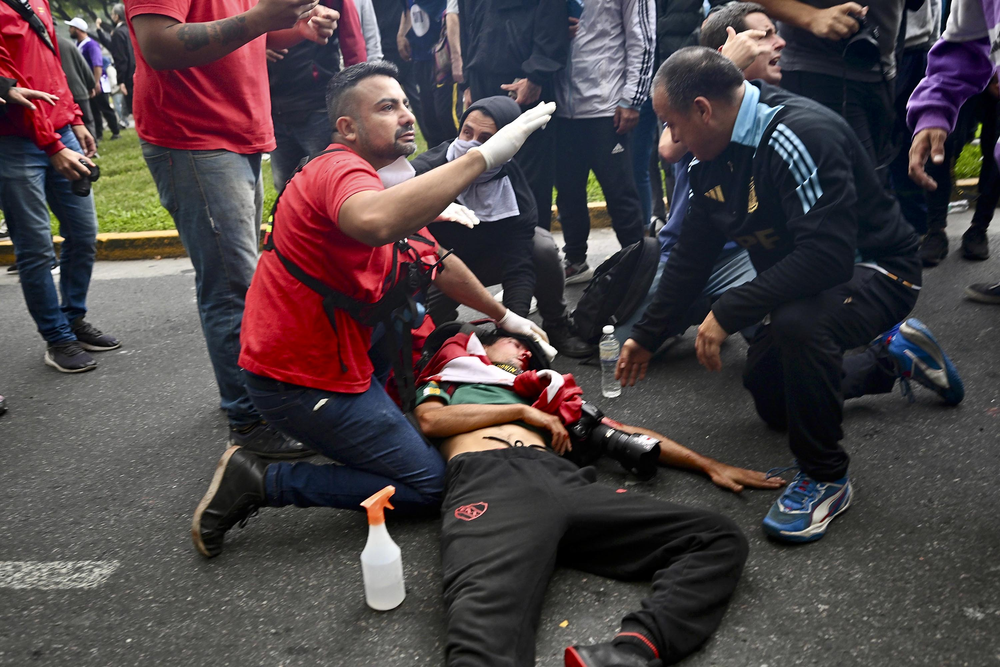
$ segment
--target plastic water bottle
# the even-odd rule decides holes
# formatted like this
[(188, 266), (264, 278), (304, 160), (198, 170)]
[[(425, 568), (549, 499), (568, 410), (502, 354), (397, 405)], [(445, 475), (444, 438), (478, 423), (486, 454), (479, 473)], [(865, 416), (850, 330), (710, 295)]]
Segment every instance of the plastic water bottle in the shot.
[(620, 351), (620, 346), (614, 334), (614, 325), (604, 325), (603, 334), (599, 343), (599, 353), (602, 370), (602, 395), (607, 398), (614, 398), (621, 395), (621, 383), (615, 378), (615, 373)]
[(385, 525), (384, 508), (394, 509), (388, 500), (395, 491), (394, 486), (388, 486), (361, 503), (368, 511), (369, 533), (366, 545), (361, 555), (361, 561), (366, 601), (371, 608), (381, 611), (393, 609), (400, 605), (405, 597), (401, 551), (389, 535)]

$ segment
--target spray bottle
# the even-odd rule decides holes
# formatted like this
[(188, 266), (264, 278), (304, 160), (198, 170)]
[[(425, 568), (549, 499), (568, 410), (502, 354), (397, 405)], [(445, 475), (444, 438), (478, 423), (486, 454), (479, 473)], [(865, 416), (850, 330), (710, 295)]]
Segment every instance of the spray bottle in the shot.
[(395, 486), (387, 486), (361, 503), (367, 510), (369, 526), (368, 540), (361, 556), (362, 571), (367, 605), (376, 610), (384, 611), (393, 609), (401, 604), (405, 596), (401, 554), (401, 550), (390, 537), (385, 526), (384, 508), (394, 509), (388, 500), (395, 492)]

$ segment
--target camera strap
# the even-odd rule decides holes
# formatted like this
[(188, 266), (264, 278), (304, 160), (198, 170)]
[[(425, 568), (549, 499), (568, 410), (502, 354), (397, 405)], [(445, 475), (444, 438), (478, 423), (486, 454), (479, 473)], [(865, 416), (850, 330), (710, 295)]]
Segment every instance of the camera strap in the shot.
[(43, 23), (26, 0), (1, 0), (6, 4), (25, 20), (33, 30), (51, 51), (55, 54), (57, 54), (54, 44)]

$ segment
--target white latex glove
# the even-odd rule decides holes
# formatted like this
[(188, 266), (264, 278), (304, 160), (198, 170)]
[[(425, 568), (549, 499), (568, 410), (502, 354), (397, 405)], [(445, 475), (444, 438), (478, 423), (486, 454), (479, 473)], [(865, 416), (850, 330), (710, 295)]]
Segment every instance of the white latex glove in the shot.
[(523, 113), (515, 120), (507, 124), (480, 146), (472, 148), (469, 152), (478, 151), (482, 154), (487, 164), (487, 171), (512, 159), (529, 136), (537, 130), (546, 126), (555, 110), (557, 105), (553, 102), (539, 104), (533, 108)]
[(452, 202), (438, 217), (437, 221), (448, 221), (457, 223), (472, 229), (481, 222), (472, 210), (460, 204)]
[(497, 323), (500, 328), (506, 331), (528, 337), (536, 342), (550, 361), (557, 355), (557, 350), (550, 345), (547, 333), (532, 321), (518, 315), (509, 309), (507, 309), (506, 313)]

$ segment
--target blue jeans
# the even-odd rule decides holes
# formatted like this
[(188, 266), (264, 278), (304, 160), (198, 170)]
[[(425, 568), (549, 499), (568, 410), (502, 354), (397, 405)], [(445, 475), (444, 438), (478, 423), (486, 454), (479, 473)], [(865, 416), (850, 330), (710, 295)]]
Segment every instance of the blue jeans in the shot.
[(643, 213), (644, 223), (649, 224), (652, 214), (652, 194), (650, 176), (650, 160), (653, 150), (656, 150), (659, 137), (657, 129), (659, 122), (652, 105), (651, 96), (640, 108), (640, 114), (638, 122), (633, 132), (633, 173)]
[[(746, 250), (738, 248), (723, 251), (716, 263), (713, 272), (701, 294), (681, 322), (676, 323), (675, 327), (666, 333), (664, 339), (682, 334), (688, 327), (699, 325), (707, 315), (713, 302), (727, 290), (741, 285), (754, 279), (757, 275)], [(630, 336), (632, 327), (639, 321), (658, 290), (666, 261), (661, 261), (649, 290), (633, 316), (615, 328), (615, 336), (622, 345)]]
[(387, 485), (397, 488), (391, 502), (398, 510), (416, 512), (438, 508), (443, 493), (445, 465), (439, 453), (422, 438), (379, 384), (374, 379), (368, 391), (358, 394), (338, 393), (298, 386), (247, 373), (246, 383), (254, 404), (267, 421), (280, 431), (342, 465), (317, 465), (305, 462), (268, 465), (265, 480), (267, 501), (270, 506), (326, 507), (359, 510), (361, 502)]
[(224, 150), (194, 151), (167, 149), (142, 141), (142, 152), (157, 188), (161, 204), (171, 214), (182, 242), (195, 268), (196, 294), (202, 327), (221, 397), (221, 407), (226, 411), (232, 426), (241, 427), (254, 423), (260, 418), (252, 404), (237, 364), (240, 348), (240, 333), (246, 293), (256, 267), (263, 196), (263, 188), (260, 176), (261, 154), (243, 155)]
[[(76, 339), (69, 324), (87, 313), (86, 300), (96, 253), (97, 218), (92, 195), (78, 197), (72, 193), (71, 183), (55, 170), (46, 154), (28, 139), (14, 136), (0, 136), (0, 198), (15, 251), (21, 286), (28, 309), (42, 337), (50, 344)], [(51, 237), (49, 206), (60, 222), (60, 235), (64, 237), (60, 258), (59, 293), (50, 271), (56, 260)], [(69, 125), (58, 130), (66, 147), (82, 154), (82, 150)]]
[(330, 144), (332, 139), (332, 132), (327, 111), (323, 110), (310, 113), (300, 122), (294, 122), (281, 114), (272, 114), (277, 147), (271, 152), (272, 176), (276, 190), (280, 193), (302, 159), (320, 152)]

